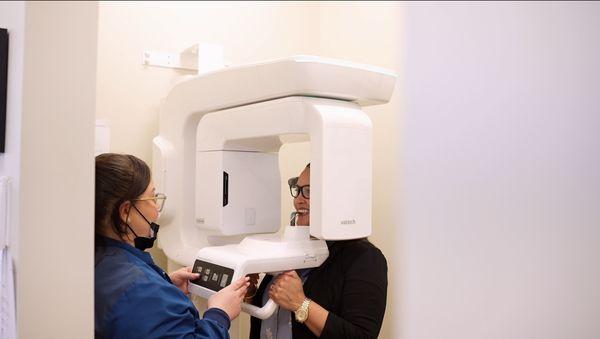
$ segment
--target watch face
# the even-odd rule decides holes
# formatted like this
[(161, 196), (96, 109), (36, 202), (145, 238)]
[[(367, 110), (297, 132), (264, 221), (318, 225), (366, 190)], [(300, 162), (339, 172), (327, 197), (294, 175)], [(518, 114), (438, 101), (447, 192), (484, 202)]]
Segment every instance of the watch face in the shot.
[(297, 321), (302, 322), (306, 320), (308, 314), (306, 313), (308, 312), (302, 309), (300, 309), (295, 312), (295, 316)]

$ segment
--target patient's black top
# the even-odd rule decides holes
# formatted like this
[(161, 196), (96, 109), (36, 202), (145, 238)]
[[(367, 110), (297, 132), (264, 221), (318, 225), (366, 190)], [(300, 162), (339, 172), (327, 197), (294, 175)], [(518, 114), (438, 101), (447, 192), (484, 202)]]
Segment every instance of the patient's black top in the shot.
[[(386, 306), (387, 284), (387, 263), (383, 253), (366, 239), (328, 242), (329, 252), (329, 257), (321, 266), (312, 270), (304, 284), (304, 292), (306, 296), (327, 310), (329, 314), (320, 338), (377, 338), (382, 324)], [(292, 335), (293, 339), (317, 338), (306, 325), (296, 322), (292, 315)], [(250, 339), (260, 339), (260, 319), (251, 317)], [(263, 280), (253, 301), (258, 307), (266, 286), (273, 277), (267, 276)]]

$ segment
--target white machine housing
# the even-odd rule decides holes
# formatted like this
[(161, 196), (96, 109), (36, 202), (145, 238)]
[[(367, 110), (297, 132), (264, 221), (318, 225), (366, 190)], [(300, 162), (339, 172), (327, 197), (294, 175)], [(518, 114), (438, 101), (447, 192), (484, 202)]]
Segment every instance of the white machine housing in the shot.
[[(278, 159), (276, 154), (271, 153), (240, 151), (203, 151), (199, 150), (196, 155), (196, 179), (195, 222), (198, 228), (218, 234), (227, 236), (251, 233), (264, 233), (278, 231), (280, 220), (280, 193)], [(200, 127), (197, 132), (202, 133)]]
[[(153, 139), (153, 178), (157, 190), (166, 194), (168, 199), (160, 218), (161, 229), (158, 235), (158, 243), (169, 259), (181, 265), (192, 265), (199, 248), (222, 243), (222, 239), (206, 234), (223, 235), (250, 233), (253, 227), (257, 232), (276, 231), (281, 226), (264, 224), (236, 229), (231, 224), (222, 228), (218, 223), (197, 225), (196, 211), (204, 204), (210, 208), (213, 198), (223, 194), (217, 191), (223, 181), (219, 176), (216, 181), (204, 180), (208, 202), (197, 201), (195, 190), (199, 179), (196, 166), (196, 152), (226, 152), (235, 151), (276, 153), (284, 142), (311, 140), (311, 236), (327, 240), (351, 239), (368, 236), (371, 231), (371, 121), (360, 107), (389, 102), (397, 75), (386, 69), (311, 56), (295, 56), (289, 58), (227, 68), (182, 80), (174, 85), (162, 103), (159, 115), (159, 135)], [(219, 167), (228, 166), (226, 161), (214, 167), (212, 176), (218, 175)], [(246, 207), (241, 207), (241, 214), (246, 221)], [(265, 215), (264, 220), (279, 220)], [(271, 177), (278, 186), (280, 178)], [(278, 215), (280, 207), (278, 202), (275, 208)], [(355, 137), (365, 142), (353, 142)], [(262, 218), (256, 211), (255, 219)], [(230, 191), (237, 189), (230, 185)], [(223, 215), (221, 221), (229, 218)]]
[[(183, 265), (192, 265), (202, 276), (189, 287), (192, 292), (207, 298), (237, 278), (250, 273), (274, 273), (287, 270), (320, 266), (329, 255), (325, 240), (342, 240), (368, 237), (371, 233), (372, 135), (370, 118), (362, 111), (361, 106), (384, 103), (390, 98), (397, 77), (391, 72), (383, 69), (314, 57), (300, 56), (287, 59), (225, 69), (184, 80), (174, 86), (163, 103), (160, 115), (160, 135), (154, 139), (154, 171), (157, 190), (165, 193), (169, 199), (160, 220), (159, 244), (170, 259)], [(278, 167), (277, 153), (284, 142), (311, 141), (311, 202), (310, 227), (287, 228), (283, 236), (250, 236), (238, 244), (215, 246), (239, 241), (241, 235), (257, 233), (273, 233), (279, 230), (281, 180)], [(261, 309), (246, 304), (243, 308), (246, 312), (263, 319), (271, 315), (277, 306), (271, 301)], [(306, 231), (302, 236), (289, 236), (298, 233), (296, 228)]]
[[(287, 226), (283, 235), (275, 234), (265, 234), (249, 236), (243, 239), (241, 243), (229, 245), (205, 247), (199, 251), (193, 266), (193, 272), (201, 274), (199, 278), (189, 284), (189, 292), (208, 298), (217, 291), (249, 273), (264, 272), (272, 274), (293, 269), (300, 269), (318, 267), (327, 259), (329, 253), (325, 240), (309, 239), (309, 227), (301, 227)], [(260, 319), (267, 319), (277, 308), (277, 306), (271, 299), (261, 308), (246, 303), (242, 304), (242, 310)]]
[[(311, 143), (311, 215), (310, 232), (315, 237), (328, 240), (354, 239), (369, 236), (371, 231), (371, 121), (357, 104), (336, 100), (306, 97), (287, 97), (220, 111), (208, 114), (199, 122), (197, 130), (196, 179), (196, 225), (208, 230), (220, 231), (222, 235), (276, 232), (280, 227), (280, 180), (277, 158), (272, 155), (283, 145), (279, 135), (302, 134), (309, 136)], [(224, 194), (223, 186), (224, 167), (231, 171), (238, 171), (238, 178), (229, 173), (229, 194)], [(230, 205), (222, 203), (227, 195)], [(255, 219), (265, 222), (257, 226)]]

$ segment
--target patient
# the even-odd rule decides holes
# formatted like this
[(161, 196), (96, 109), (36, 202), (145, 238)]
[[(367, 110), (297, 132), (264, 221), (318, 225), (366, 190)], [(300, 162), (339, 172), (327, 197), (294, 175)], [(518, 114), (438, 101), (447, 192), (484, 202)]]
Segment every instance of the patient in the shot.
[[(262, 320), (252, 317), (250, 339), (267, 338), (377, 338), (382, 323), (386, 305), (387, 283), (387, 261), (380, 250), (365, 238), (356, 240), (338, 241), (328, 241), (329, 257), (320, 267), (286, 272), (274, 278), (269, 275), (265, 277), (252, 301), (254, 305), (261, 307), (270, 297), (280, 306), (270, 319)], [(296, 180), (290, 180), (290, 189), (297, 215), (295, 222), (298, 228), (310, 226), (310, 165), (309, 163)]]

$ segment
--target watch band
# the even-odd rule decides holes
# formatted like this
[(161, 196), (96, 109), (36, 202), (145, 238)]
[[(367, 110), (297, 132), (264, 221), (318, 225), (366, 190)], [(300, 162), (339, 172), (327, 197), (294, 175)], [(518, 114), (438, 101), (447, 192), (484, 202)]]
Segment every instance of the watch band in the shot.
[(309, 298), (305, 298), (305, 299), (299, 308), (294, 312), (295, 314), (295, 318), (299, 323), (303, 323), (308, 319), (309, 305), (311, 301)]

